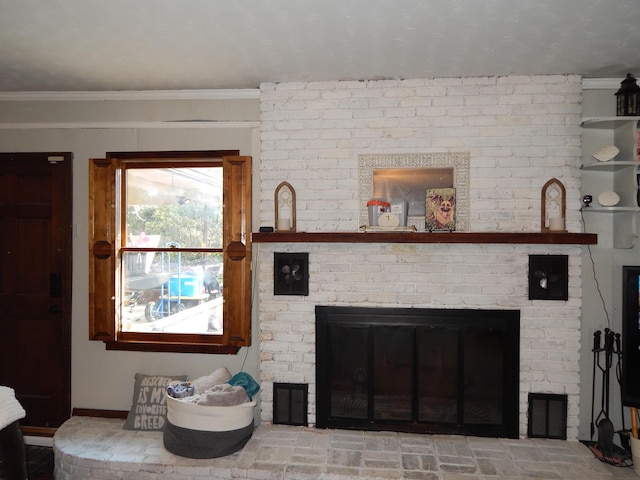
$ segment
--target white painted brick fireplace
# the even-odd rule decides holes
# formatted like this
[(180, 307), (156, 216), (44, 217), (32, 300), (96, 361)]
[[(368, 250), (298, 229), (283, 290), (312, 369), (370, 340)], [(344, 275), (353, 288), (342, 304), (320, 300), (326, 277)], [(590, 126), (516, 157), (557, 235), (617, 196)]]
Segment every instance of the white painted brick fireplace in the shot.
[[(580, 232), (580, 161), (581, 77), (577, 76), (516, 76), (498, 77), (265, 84), (261, 86), (261, 157), (253, 174), (258, 176), (260, 204), (255, 214), (262, 225), (274, 225), (273, 191), (285, 179), (297, 190), (297, 231), (317, 232), (358, 231), (360, 202), (358, 156), (364, 154), (401, 154), (447, 152), (470, 152), (469, 226), (472, 232), (540, 232), (540, 191), (545, 182), (554, 176), (564, 183), (567, 193), (567, 230)], [(581, 246), (571, 245), (284, 243), (256, 243), (253, 247), (257, 289), (254, 301), (258, 303), (260, 339), (261, 420), (272, 421), (272, 382), (309, 383), (309, 422), (315, 424), (315, 305), (517, 309), (521, 311), (520, 403), (520, 435), (526, 435), (528, 392), (568, 394), (568, 439), (578, 439), (580, 321), (582, 300), (581, 275)], [(569, 301), (528, 301), (528, 254), (557, 254), (569, 256)], [(309, 252), (309, 296), (273, 296), (273, 252)]]

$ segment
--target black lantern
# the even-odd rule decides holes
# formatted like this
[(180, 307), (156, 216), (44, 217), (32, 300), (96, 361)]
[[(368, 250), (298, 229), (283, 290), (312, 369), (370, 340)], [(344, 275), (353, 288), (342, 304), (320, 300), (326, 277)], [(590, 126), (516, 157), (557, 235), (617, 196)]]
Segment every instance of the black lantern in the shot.
[(617, 116), (635, 116), (640, 115), (640, 86), (636, 85), (636, 80), (630, 72), (621, 83), (621, 88), (616, 92), (617, 102)]

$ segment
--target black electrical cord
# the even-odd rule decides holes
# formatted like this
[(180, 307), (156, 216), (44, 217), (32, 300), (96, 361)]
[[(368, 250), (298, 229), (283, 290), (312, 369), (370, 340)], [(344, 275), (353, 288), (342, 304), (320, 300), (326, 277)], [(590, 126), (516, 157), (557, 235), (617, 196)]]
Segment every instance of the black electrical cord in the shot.
[[(587, 245), (589, 256), (591, 262), (593, 277), (595, 283), (596, 289), (600, 298), (605, 315), (608, 328), (611, 328), (611, 323), (609, 313), (607, 309), (605, 301), (602, 293), (600, 287), (596, 273), (595, 261), (594, 261), (592, 252), (591, 245)], [(581, 217), (582, 221), (583, 233), (586, 233), (585, 228), (584, 230), (585, 225), (583, 212), (581, 208)]]

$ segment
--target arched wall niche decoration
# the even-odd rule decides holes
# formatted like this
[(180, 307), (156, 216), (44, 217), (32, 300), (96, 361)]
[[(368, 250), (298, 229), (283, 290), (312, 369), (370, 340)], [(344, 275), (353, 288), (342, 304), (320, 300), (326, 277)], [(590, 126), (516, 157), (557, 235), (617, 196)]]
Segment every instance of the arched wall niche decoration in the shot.
[(276, 231), (285, 232), (296, 232), (296, 195), (295, 190), (290, 183), (284, 181), (279, 184), (274, 193), (275, 221), (275, 225)]
[(541, 232), (565, 232), (566, 206), (566, 190), (562, 182), (555, 177), (546, 182), (541, 191)]

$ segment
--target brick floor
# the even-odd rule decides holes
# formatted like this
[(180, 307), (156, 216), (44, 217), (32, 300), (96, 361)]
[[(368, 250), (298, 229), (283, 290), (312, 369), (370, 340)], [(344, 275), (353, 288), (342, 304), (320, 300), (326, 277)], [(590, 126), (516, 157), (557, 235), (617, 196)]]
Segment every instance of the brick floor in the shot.
[(224, 457), (212, 459), (193, 459), (177, 456), (164, 449), (161, 432), (135, 432), (122, 429), (123, 420), (82, 417), (74, 417), (59, 428), (54, 439), (56, 480), (84, 480), (95, 478), (106, 480), (224, 479), (285, 480), (329, 479), (334, 480), (367, 479), (460, 480), (520, 479), (591, 480), (637, 478), (633, 468), (614, 467), (596, 460), (587, 447), (578, 442), (541, 439), (508, 439), (334, 430), (264, 424), (259, 426), (251, 439), (241, 451)]

